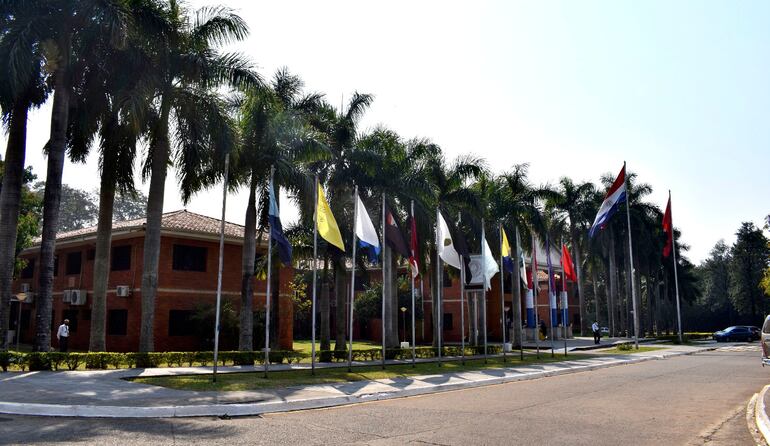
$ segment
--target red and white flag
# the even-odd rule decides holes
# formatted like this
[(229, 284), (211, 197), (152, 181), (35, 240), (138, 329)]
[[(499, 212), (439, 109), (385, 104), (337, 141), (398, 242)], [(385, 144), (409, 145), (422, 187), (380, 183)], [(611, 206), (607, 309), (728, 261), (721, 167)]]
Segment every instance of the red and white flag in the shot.
[(663, 230), (666, 236), (666, 241), (665, 245), (663, 249), (663, 255), (666, 259), (671, 253), (673, 242), (673, 228), (671, 210), (671, 198), (669, 198), (666, 209), (664, 215), (662, 225)]
[(415, 278), (419, 275), (418, 250), (416, 224), (415, 219), (413, 214), (411, 217), (411, 225), (410, 248), (410, 252), (409, 261), (411, 268), (412, 277)]

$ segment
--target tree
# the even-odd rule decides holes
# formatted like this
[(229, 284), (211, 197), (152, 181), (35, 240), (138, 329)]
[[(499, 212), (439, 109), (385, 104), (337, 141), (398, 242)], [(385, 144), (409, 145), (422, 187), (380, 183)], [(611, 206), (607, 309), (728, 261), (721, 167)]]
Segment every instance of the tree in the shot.
[(731, 250), (732, 258), (730, 269), (731, 286), (730, 291), (730, 298), (737, 311), (741, 314), (750, 316), (752, 324), (760, 324), (762, 315), (766, 313), (765, 297), (767, 296), (760, 287), (766, 270), (770, 261), (770, 249), (769, 242), (760, 229), (755, 227), (753, 223), (743, 222), (736, 234), (737, 238)]
[[(59, 215), (60, 223), (58, 232), (66, 232), (92, 226), (96, 222), (99, 210), (98, 198), (93, 194), (87, 191), (70, 186), (66, 184), (61, 184), (61, 197)], [(45, 182), (39, 182), (34, 185), (35, 192), (43, 196), (45, 189)]]
[(138, 219), (145, 217), (146, 213), (147, 199), (147, 195), (140, 191), (132, 191), (134, 192), (119, 193), (115, 199), (113, 213), (113, 220), (117, 222)]
[(149, 134), (150, 145), (142, 176), (150, 181), (148, 200), (141, 292), (142, 310), (139, 350), (143, 352), (154, 351), (154, 316), (158, 282), (158, 265), (160, 250), (160, 234), (166, 175), (171, 160), (175, 161), (184, 200), (189, 200), (191, 194), (203, 186), (204, 172), (211, 170), (212, 164), (223, 163), (226, 154), (231, 151), (235, 143), (234, 125), (221, 96), (212, 90), (220, 86), (243, 87), (259, 87), (261, 82), (248, 63), (236, 54), (221, 54), (216, 50), (216, 46), (244, 39), (249, 29), (243, 20), (229, 9), (221, 7), (199, 9), (191, 23), (175, 2), (171, 2), (170, 19), (174, 26), (168, 36), (161, 41), (162, 49), (155, 54), (152, 63), (157, 74), (156, 96)]

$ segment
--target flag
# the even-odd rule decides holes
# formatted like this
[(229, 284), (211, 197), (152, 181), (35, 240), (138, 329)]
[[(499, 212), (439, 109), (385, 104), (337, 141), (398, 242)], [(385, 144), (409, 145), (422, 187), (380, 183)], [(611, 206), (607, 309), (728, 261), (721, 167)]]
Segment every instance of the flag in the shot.
[(395, 216), (390, 207), (386, 203), (385, 208), (386, 221), (385, 230), (385, 243), (404, 258), (410, 258), (410, 252), (405, 241), (399, 224)]
[(501, 227), (502, 242), (501, 245), (501, 254), (503, 266), (504, 271), (508, 272), (512, 272), (514, 267), (513, 257), (508, 239), (506, 234), (503, 228)]
[(437, 249), (440, 258), (446, 263), (459, 270), (461, 267), (461, 261), (460, 256), (455, 248), (453, 240), (446, 222), (440, 212), (438, 213), (437, 230), (437, 240), (438, 244)]
[(526, 266), (524, 253), (520, 246), (516, 246), (519, 254), (520, 270), (520, 278), (523, 283), (527, 288), (531, 288), (530, 284), (530, 280), (528, 280), (528, 276), (526, 270)]
[(340, 231), (336, 221), (329, 206), (322, 188), (320, 184), (318, 184), (318, 196), (316, 210), (316, 221), (318, 229), (318, 233), (328, 242), (343, 251), (345, 250), (344, 245)]
[(411, 268), (412, 277), (415, 278), (419, 275), (418, 250), (416, 223), (413, 214), (410, 220), (411, 225), (410, 246), (410, 252), (409, 261)]
[(370, 262), (376, 262), (380, 251), (380, 246), (378, 237), (376, 231), (363, 203), (358, 195), (356, 195), (356, 210), (355, 233), (359, 241), (359, 245), (363, 248), (367, 248), (368, 255)]
[(556, 302), (556, 290), (554, 280), (553, 267), (551, 259), (551, 252), (550, 243), (547, 237), (545, 247), (547, 258), (548, 277), (549, 291), (549, 301), (551, 313), (551, 327), (558, 325), (558, 320)]
[(589, 237), (594, 237), (597, 231), (603, 229), (610, 218), (617, 212), (619, 205), (626, 201), (625, 164), (614, 182), (608, 191), (600, 207), (593, 224), (589, 232)]
[(533, 233), (532, 238), (532, 251), (530, 273), (527, 277), (528, 279), (528, 289), (526, 301), (526, 308), (527, 326), (531, 328), (536, 327), (536, 317), (534, 305), (534, 300), (537, 292), (539, 294), (539, 288), (537, 274), (538, 269), (537, 256), (537, 244), (535, 235)]
[[(498, 266), (492, 254), (489, 246), (484, 235), (482, 243), (483, 243), (482, 248), (483, 252), (482, 259), (482, 266), (484, 270), (485, 290), (491, 289), (491, 281), (492, 277), (500, 271)], [(483, 236), (483, 229), (482, 234)]]
[(279, 210), (275, 196), (273, 181), (271, 180), (269, 186), (269, 210), (268, 217), (270, 228), (270, 233), (272, 240), (274, 240), (278, 249), (279, 257), (284, 265), (290, 265), (292, 257), (292, 248), (289, 242), (283, 233)]
[(568, 250), (564, 243), (562, 246), (562, 264), (564, 272), (565, 277), (573, 282), (577, 282), (577, 277), (574, 264), (572, 260)]
[(449, 229), (452, 233), (452, 237), (454, 244), (454, 248), (459, 255), (462, 263), (464, 266), (464, 276), (466, 285), (470, 284), (473, 276), (470, 267), (470, 253), (464, 236), (459, 227), (450, 224)]
[(671, 198), (669, 198), (666, 209), (664, 215), (662, 224), (663, 230), (666, 236), (666, 240), (665, 245), (663, 251), (663, 256), (667, 258), (671, 253), (672, 248), (673, 244), (673, 228), (671, 210)]

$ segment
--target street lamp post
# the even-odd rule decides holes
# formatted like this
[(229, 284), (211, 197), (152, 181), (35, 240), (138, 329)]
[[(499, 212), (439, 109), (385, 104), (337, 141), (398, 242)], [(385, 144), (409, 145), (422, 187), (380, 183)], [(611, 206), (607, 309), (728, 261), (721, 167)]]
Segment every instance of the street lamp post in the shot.
[(400, 310), (402, 314), (403, 331), (404, 335), (403, 338), (405, 341), (406, 337), (406, 322), (405, 315), (407, 308), (405, 307), (400, 307)]
[(17, 336), (16, 345), (16, 351), (19, 351), (20, 338), (21, 332), (20, 327), (22, 308), (22, 303), (26, 300), (27, 294), (23, 292), (16, 294), (19, 305), (17, 321), (16, 332), (16, 338)]

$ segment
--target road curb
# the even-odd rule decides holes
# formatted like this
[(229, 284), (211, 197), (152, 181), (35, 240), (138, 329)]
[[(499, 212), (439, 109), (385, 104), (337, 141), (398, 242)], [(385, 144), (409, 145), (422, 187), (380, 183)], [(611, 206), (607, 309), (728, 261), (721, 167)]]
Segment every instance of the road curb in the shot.
[(766, 443), (770, 444), (770, 419), (766, 413), (765, 397), (770, 387), (770, 385), (766, 385), (759, 393), (756, 400), (755, 409), (755, 422), (758, 429)]
[[(257, 403), (158, 406), (151, 407), (141, 406), (67, 405), (31, 403), (0, 402), (0, 413), (6, 414), (60, 417), (99, 418), (164, 418), (214, 416), (251, 416), (269, 413), (332, 407), (372, 401), (377, 401), (451, 391), (544, 378), (639, 363), (708, 351), (716, 348), (704, 348), (696, 351), (686, 352), (675, 352), (665, 355), (649, 355), (638, 357), (625, 358), (611, 357), (607, 362), (598, 364), (578, 365), (568, 368), (525, 373), (511, 376), (491, 377), (459, 382), (434, 384), (415, 388), (382, 392), (288, 400), (280, 400)], [(768, 422), (768, 434), (770, 434), (770, 422)]]

